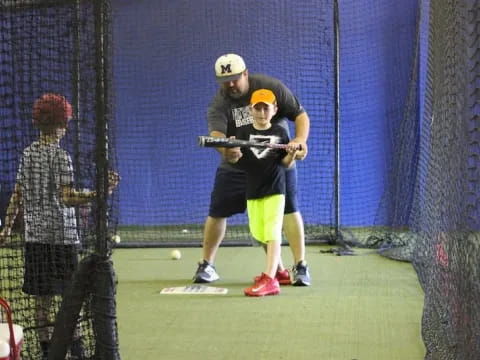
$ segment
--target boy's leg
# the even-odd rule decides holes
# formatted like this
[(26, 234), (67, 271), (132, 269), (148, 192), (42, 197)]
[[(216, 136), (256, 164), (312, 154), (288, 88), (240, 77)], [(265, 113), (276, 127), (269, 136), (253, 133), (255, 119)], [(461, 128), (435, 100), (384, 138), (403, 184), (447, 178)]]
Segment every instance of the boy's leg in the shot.
[[(278, 263), (277, 272), (282, 272), (286, 269), (283, 263), (281, 256), (279, 256)], [(268, 254), (268, 251), (267, 244), (261, 243), (262, 246), (266, 255)]]
[(43, 358), (46, 359), (48, 355), (50, 340), (49, 320), (50, 318), (49, 314), (52, 301), (52, 296), (35, 296), (35, 319), (39, 341), (42, 353)]
[(284, 195), (272, 195), (265, 198), (254, 200), (248, 200), (247, 204), (250, 230), (254, 238), (263, 243), (267, 250), (265, 271), (259, 276), (255, 278), (255, 283), (244, 290), (245, 295), (250, 296), (256, 296), (275, 295), (280, 293), (279, 281), (276, 277), (280, 261), (281, 255), (282, 227), (283, 211), (285, 200)]
[(283, 210), (285, 206), (285, 199), (284, 195), (277, 194), (271, 195), (261, 199), (248, 200), (247, 204), (248, 210), (249, 225), (252, 236), (261, 243), (263, 248), (266, 253), (266, 269), (264, 273), (272, 278), (276, 278), (277, 272), (285, 270), (281, 258), (282, 227), (283, 219)]
[(82, 337), (82, 333), (80, 325), (80, 323), (77, 323), (74, 333), (73, 340), (70, 349), (70, 358), (73, 360), (83, 360), (85, 357), (85, 351)]
[[(291, 280), (289, 271), (285, 268), (281, 255), (280, 254), (278, 261), (279, 261), (275, 277), (278, 281), (280, 285), (289, 285), (291, 284)], [(260, 242), (259, 242), (262, 246), (267, 257), (267, 245)], [(261, 276), (256, 276), (254, 279), (255, 283), (259, 281)], [(281, 247), (281, 242), (280, 245)]]
[(268, 242), (267, 247), (267, 262), (265, 274), (274, 279), (277, 272), (280, 260), (279, 260), (281, 256), (281, 242), (272, 240)]

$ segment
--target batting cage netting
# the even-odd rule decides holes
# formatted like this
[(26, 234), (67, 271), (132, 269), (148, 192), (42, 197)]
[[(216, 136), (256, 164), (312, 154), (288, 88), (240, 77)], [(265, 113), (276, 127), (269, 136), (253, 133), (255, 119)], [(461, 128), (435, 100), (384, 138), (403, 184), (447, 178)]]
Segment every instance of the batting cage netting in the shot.
[(353, 244), (377, 249), (382, 254), (393, 259), (413, 262), (425, 295), (422, 322), (422, 334), (427, 352), (425, 360), (476, 359), (480, 350), (480, 327), (478, 305), (480, 299), (479, 266), (480, 252), (479, 217), (480, 189), (479, 185), (480, 74), (480, 1), (456, 0), (420, 1), (418, 8), (414, 51), (412, 56), (408, 95), (405, 99), (400, 121), (393, 127), (389, 124), (384, 136), (393, 148), (385, 189), (375, 216), (374, 227), (363, 236), (349, 236)]
[[(262, 73), (278, 78), (288, 86), (315, 120), (311, 126), (308, 161), (297, 164), (299, 180), (307, 191), (298, 191), (299, 203), (305, 223), (307, 241), (313, 242), (331, 239), (335, 234), (336, 225), (335, 176), (335, 95), (333, 1), (308, 1), (299, 6), (290, 2), (281, 1), (274, 4), (246, 0), (241, 6), (234, 1), (202, 1), (148, 2), (140, 4), (129, 1), (115, 1), (113, 9), (114, 55), (117, 131), (118, 137), (117, 150), (121, 163), (122, 182), (120, 226), (121, 246), (201, 246), (203, 226), (208, 213), (211, 193), (216, 169), (221, 159), (217, 151), (198, 147), (197, 136), (209, 135), (207, 125), (207, 108), (218, 87), (215, 77), (214, 63), (224, 53), (235, 53), (244, 57), (249, 74)], [(226, 239), (222, 244), (251, 245), (246, 213), (229, 218)]]
[(115, 276), (110, 258), (112, 237), (115, 232), (118, 216), (118, 200), (114, 188), (117, 182), (111, 95), (111, 53), (110, 6), (108, 1), (11, 1), (0, 2), (0, 142), (1, 146), (0, 173), (2, 223), (0, 269), (0, 296), (10, 303), (15, 323), (24, 327), (22, 359), (119, 359), (116, 323), (115, 296)]
[[(422, 330), (427, 360), (476, 359), (480, 350), (479, 285), (480, 238), (479, 234), (480, 0), (386, 0), (274, 2), (210, 0), (142, 1), (118, 0), (2, 0), (0, 10), (0, 212), (3, 246), (0, 250), (0, 296), (9, 301), (16, 322), (24, 328), (23, 359), (40, 359), (47, 349), (51, 358), (119, 359), (115, 309), (115, 276), (111, 259), (114, 235), (120, 235), (122, 247), (153, 246), (200, 246), (219, 154), (214, 150), (198, 147), (197, 136), (208, 135), (206, 111), (217, 89), (213, 63), (221, 54), (236, 53), (244, 57), (249, 73), (263, 73), (280, 79), (298, 98), (311, 117), (308, 158), (298, 164), (298, 202), (305, 224), (307, 244), (326, 241), (342, 245), (333, 253), (355, 255), (355, 247), (371, 248), (390, 258), (413, 263), (425, 294)], [(229, 218), (225, 245), (251, 245), (245, 213)], [(115, 170), (121, 174), (121, 192), (116, 190)]]

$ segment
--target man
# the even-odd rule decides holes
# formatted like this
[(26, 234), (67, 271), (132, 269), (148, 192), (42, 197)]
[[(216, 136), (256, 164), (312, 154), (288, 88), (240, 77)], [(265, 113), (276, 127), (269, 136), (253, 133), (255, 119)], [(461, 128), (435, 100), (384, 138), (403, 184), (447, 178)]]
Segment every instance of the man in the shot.
[[(308, 138), (310, 121), (308, 115), (292, 92), (280, 80), (261, 74), (249, 74), (244, 61), (238, 54), (227, 54), (219, 57), (215, 64), (216, 77), (220, 87), (209, 106), (207, 117), (210, 136), (221, 137), (235, 136), (237, 128), (252, 124), (253, 120), (249, 105), (252, 93), (256, 90), (264, 88), (272, 90), (277, 100), (278, 110), (271, 123), (282, 125), (288, 132), (287, 119), (295, 122), (295, 137), (288, 143), (293, 146), (301, 145), (302, 150), (297, 153), (296, 160), (302, 160), (306, 157), (308, 149), (306, 143)], [(244, 212), (246, 208), (246, 174), (242, 171), (234, 168), (229, 162), (241, 157), (240, 148), (217, 148), (223, 158), (217, 170), (208, 216), (204, 227), (203, 258), (199, 263), (197, 271), (193, 278), (194, 283), (207, 283), (218, 280), (219, 276), (213, 264), (219, 246), (225, 235), (227, 218), (235, 214)], [(310, 286), (310, 276), (305, 257), (304, 229), (302, 217), (297, 207), (296, 190), (296, 168), (292, 167), (286, 174), (286, 198), (283, 225), (283, 229), (290, 246), (294, 260), (291, 281), (289, 271), (277, 271), (276, 277), (281, 285), (291, 283), (296, 286)]]

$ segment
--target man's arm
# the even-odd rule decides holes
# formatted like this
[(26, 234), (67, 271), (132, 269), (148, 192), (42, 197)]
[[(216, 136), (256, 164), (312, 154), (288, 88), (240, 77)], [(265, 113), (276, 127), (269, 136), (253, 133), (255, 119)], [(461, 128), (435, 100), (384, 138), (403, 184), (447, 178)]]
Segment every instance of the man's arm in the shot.
[(302, 150), (297, 152), (295, 159), (299, 160), (303, 160), (307, 155), (308, 151), (307, 142), (309, 134), (310, 126), (310, 120), (308, 114), (304, 111), (295, 118), (295, 137), (288, 143), (292, 145), (296, 145), (301, 144)]
[[(236, 163), (242, 156), (243, 155), (239, 147), (232, 148), (228, 148), (218, 147), (216, 149), (227, 162), (232, 163)], [(225, 139), (226, 135), (218, 131), (211, 131), (209, 136), (216, 137), (221, 137)], [(236, 137), (231, 137), (234, 138)]]
[(276, 95), (279, 108), (278, 112), (282, 117), (284, 116), (295, 122), (295, 137), (288, 144), (299, 146), (299, 143), (302, 147), (302, 151), (297, 152), (296, 160), (303, 160), (306, 156), (308, 152), (307, 142), (310, 128), (310, 120), (307, 113), (297, 98), (288, 87), (279, 80), (274, 78), (269, 79)]

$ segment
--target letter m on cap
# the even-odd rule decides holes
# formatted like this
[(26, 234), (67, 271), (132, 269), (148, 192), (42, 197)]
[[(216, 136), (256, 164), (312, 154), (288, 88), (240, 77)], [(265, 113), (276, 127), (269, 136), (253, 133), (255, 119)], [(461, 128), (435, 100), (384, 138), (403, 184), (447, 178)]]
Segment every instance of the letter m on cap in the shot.
[(221, 73), (223, 74), (228, 73), (232, 73), (231, 66), (231, 64), (226, 64), (228, 65), (221, 65)]

